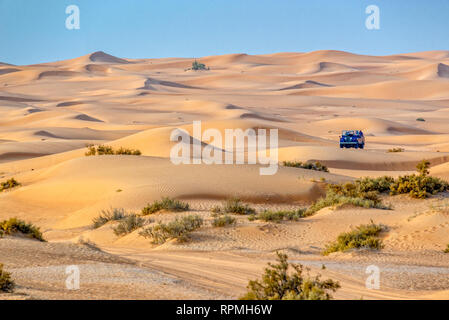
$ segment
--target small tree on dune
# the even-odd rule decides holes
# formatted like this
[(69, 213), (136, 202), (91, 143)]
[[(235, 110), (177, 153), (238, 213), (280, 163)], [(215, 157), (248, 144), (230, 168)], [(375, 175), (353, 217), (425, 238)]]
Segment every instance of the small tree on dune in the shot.
[(417, 164), (417, 167), (416, 167), (421, 176), (427, 176), (430, 172), (429, 173), (430, 162), (426, 160), (424, 160)]

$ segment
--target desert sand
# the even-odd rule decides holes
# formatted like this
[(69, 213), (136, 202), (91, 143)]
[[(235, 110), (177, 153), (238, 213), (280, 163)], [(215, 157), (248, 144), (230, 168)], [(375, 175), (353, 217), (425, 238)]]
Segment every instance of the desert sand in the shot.
[[(0, 261), (16, 280), (17, 288), (14, 294), (0, 294), (0, 299), (234, 299), (244, 294), (247, 281), (259, 277), (267, 262), (273, 261), (278, 250), (288, 253), (289, 258), (341, 283), (342, 287), (334, 296), (339, 299), (449, 299), (449, 255), (442, 252), (449, 242), (449, 194), (442, 194), (423, 200), (412, 200), (405, 196), (384, 197), (385, 202), (393, 204), (393, 210), (366, 209), (347, 207), (334, 210), (328, 208), (296, 222), (268, 223), (237, 216), (237, 226), (215, 229), (210, 225), (212, 207), (231, 197), (238, 197), (257, 209), (287, 209), (307, 206), (324, 194), (322, 179), (335, 184), (366, 176), (399, 175), (412, 172), (419, 161), (426, 159), (432, 163), (431, 174), (449, 181), (449, 50), (381, 56), (369, 56), (337, 51), (316, 51), (307, 53), (280, 53), (265, 55), (237, 54), (197, 58), (210, 70), (189, 71), (194, 58), (124, 59), (100, 51), (70, 60), (24, 66), (0, 64), (0, 180), (16, 178), (22, 186), (0, 194), (0, 220), (17, 217), (40, 226), (47, 243), (9, 236), (0, 240)], [(319, 161), (329, 167), (330, 173), (282, 167), (273, 176), (260, 176), (260, 164), (228, 165), (184, 164), (175, 166), (170, 160), (170, 133), (177, 127), (192, 133), (192, 122), (201, 119), (203, 129), (274, 128), (279, 130), (279, 160)], [(120, 208), (138, 213), (146, 204), (166, 196), (190, 203), (190, 212), (157, 214), (157, 220), (166, 221), (192, 212), (205, 218), (205, 226), (193, 233), (191, 241), (181, 244), (171, 241), (158, 246), (134, 232), (123, 237), (114, 236), (111, 222), (98, 229), (91, 229), (92, 221), (103, 209)], [(320, 256), (321, 249), (340, 233), (371, 220), (389, 226), (389, 231), (382, 237), (386, 247), (378, 252), (363, 250)], [(104, 144), (141, 150), (142, 156), (84, 156), (86, 144)], [(366, 149), (339, 149), (338, 137), (343, 129), (362, 129), (366, 136)], [(65, 288), (66, 265), (80, 265), (82, 287), (75, 292)], [(365, 267), (376, 264), (381, 269), (381, 289), (372, 291), (365, 288)], [(404, 152), (388, 153), (389, 148), (404, 148)], [(81, 239), (95, 245), (80, 244)]]

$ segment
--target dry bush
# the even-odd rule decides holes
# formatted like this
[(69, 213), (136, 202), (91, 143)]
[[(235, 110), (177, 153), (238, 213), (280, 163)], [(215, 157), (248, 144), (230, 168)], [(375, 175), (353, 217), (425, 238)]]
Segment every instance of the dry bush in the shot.
[(327, 255), (333, 252), (344, 251), (355, 248), (361, 248), (380, 249), (383, 247), (382, 240), (377, 237), (386, 228), (382, 225), (377, 225), (372, 222), (370, 224), (357, 226), (355, 229), (349, 232), (342, 233), (338, 236), (336, 241), (327, 245), (322, 254)]
[(271, 222), (269, 221), (278, 223), (284, 220), (296, 221), (305, 216), (305, 214), (306, 210), (301, 208), (300, 208), (296, 210), (282, 210), (276, 211), (266, 210), (258, 214), (253, 217), (251, 217), (251, 221), (256, 219)]
[(14, 178), (11, 178), (6, 181), (0, 183), (0, 192), (2, 192), (6, 190), (11, 189), (15, 187), (20, 186), (20, 183), (15, 180)]
[(243, 203), (240, 199), (235, 198), (227, 200), (222, 207), (214, 207), (211, 212), (218, 213), (224, 213), (242, 215), (248, 215), (255, 214), (256, 210), (252, 208), (248, 205)]
[(122, 219), (127, 215), (125, 210), (122, 208), (111, 208), (106, 210), (102, 210), (99, 216), (94, 218), (92, 221), (93, 223), (93, 228), (96, 229), (104, 225), (110, 221), (118, 221)]
[(16, 233), (20, 233), (30, 238), (33, 238), (43, 242), (45, 241), (41, 232), (39, 228), (30, 223), (26, 223), (25, 221), (20, 220), (16, 218), (11, 218), (0, 222), (0, 236), (5, 235), (11, 235)]
[(143, 230), (138, 234), (146, 238), (151, 238), (154, 244), (161, 244), (165, 243), (168, 239), (176, 239), (180, 242), (184, 242), (189, 240), (189, 234), (193, 231), (199, 228), (203, 225), (203, 219), (197, 215), (191, 215), (180, 218), (177, 218), (173, 221), (166, 223), (159, 223), (154, 226), (148, 227)]
[(236, 220), (235, 218), (228, 215), (224, 215), (220, 216), (214, 217), (212, 224), (214, 227), (223, 227), (227, 226), (234, 225), (236, 224)]
[(110, 146), (104, 145), (95, 146), (90, 144), (86, 146), (88, 150), (89, 151), (85, 152), (85, 156), (106, 155), (134, 155), (138, 156), (141, 155), (141, 151), (137, 149), (132, 149), (121, 147), (118, 149), (114, 150), (114, 148)]
[(114, 234), (118, 236), (123, 236), (132, 232), (144, 226), (145, 222), (145, 220), (137, 215), (135, 214), (129, 214), (119, 221), (119, 223), (117, 226), (113, 228)]
[(189, 211), (189, 204), (176, 200), (166, 197), (164, 198), (163, 198), (159, 201), (155, 201), (151, 204), (149, 204), (145, 207), (142, 210), (142, 215), (146, 215), (155, 213), (159, 211), (164, 210), (175, 212)]
[(328, 168), (324, 165), (319, 162), (311, 163), (313, 162), (307, 162), (289, 161), (283, 161), (283, 166), (290, 167), (300, 168), (318, 171), (329, 172)]
[(11, 274), (3, 269), (3, 264), (0, 264), (0, 292), (12, 292), (15, 286), (15, 284), (11, 277)]

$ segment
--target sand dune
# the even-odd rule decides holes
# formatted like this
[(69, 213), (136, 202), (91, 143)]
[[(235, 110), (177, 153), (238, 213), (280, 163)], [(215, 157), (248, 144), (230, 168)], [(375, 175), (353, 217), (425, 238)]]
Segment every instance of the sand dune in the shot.
[(321, 86), (327, 87), (332, 86), (326, 84), (310, 80), (306, 80), (305, 82), (291, 86), (280, 89), (278, 90), (286, 90), (301, 89), (306, 88), (323, 87)]
[[(322, 188), (305, 178), (299, 181), (297, 177), (299, 173), (307, 177), (324, 176), (330, 181), (343, 181), (347, 179), (326, 173), (321, 174), (299, 169), (283, 168), (274, 176), (260, 176), (258, 166), (245, 165), (225, 166), (199, 165), (183, 165), (175, 166), (167, 159), (130, 156), (106, 156), (75, 159), (61, 163), (48, 169), (28, 173), (21, 178), (25, 186), (9, 194), (5, 202), (8, 207), (15, 202), (20, 204), (21, 208), (30, 206), (35, 208), (35, 219), (49, 217), (55, 214), (60, 221), (59, 227), (70, 228), (89, 225), (100, 209), (111, 205), (138, 209), (153, 201), (165, 196), (189, 199), (226, 199), (235, 195), (249, 201), (262, 202), (281, 202), (309, 201), (318, 197), (322, 192)], [(70, 180), (70, 188), (65, 188), (66, 182)], [(39, 208), (46, 208), (41, 214)], [(61, 220), (64, 211), (66, 219)], [(68, 209), (60, 211), (60, 206)], [(117, 189), (123, 190), (118, 194)], [(19, 210), (13, 214), (19, 214)]]
[(106, 66), (102, 65), (93, 64), (89, 64), (85, 66), (85, 69), (86, 71), (96, 73), (94, 72), (103, 73), (108, 73), (110, 72), (110, 68)]
[(20, 69), (14, 68), (1, 68), (0, 71), (0, 76), (6, 74), (20, 71)]
[(77, 75), (77, 73), (70, 71), (46, 71), (39, 74), (38, 77), (39, 80), (42, 79), (50, 77), (69, 77)]
[(89, 60), (93, 62), (100, 63), (118, 64), (122, 64), (129, 63), (128, 61), (120, 58), (115, 57), (104, 52), (100, 51), (99, 51), (89, 55)]
[(343, 169), (366, 170), (395, 171), (401, 171), (414, 170), (418, 162), (427, 159), (434, 165), (444, 163), (449, 161), (449, 154), (443, 154), (436, 152), (418, 152), (386, 153), (383, 151), (348, 150), (337, 147), (318, 146), (306, 146), (300, 147), (295, 146), (293, 147), (279, 148), (279, 157), (281, 160), (318, 161), (327, 165), (333, 168)]
[(376, 118), (339, 118), (335, 119), (314, 122), (314, 126), (330, 129), (336, 131), (340, 131), (353, 126), (355, 124), (357, 124), (357, 129), (365, 131), (365, 134), (372, 135), (400, 135), (405, 134), (409, 135), (414, 134), (432, 134), (430, 132), (414, 127), (387, 120)]
[(432, 80), (442, 78), (449, 78), (449, 65), (442, 63), (433, 63), (423, 67), (419, 67), (418, 69), (398, 74), (399, 75), (410, 79), (417, 80)]
[(347, 87), (343, 86), (332, 88), (318, 88), (309, 89), (306, 91), (297, 93), (303, 95), (317, 95), (322, 96), (345, 97), (362, 98), (373, 99), (377, 98), (384, 99), (392, 99), (405, 100), (410, 99), (423, 100), (447, 98), (446, 93), (449, 89), (449, 82), (442, 82), (431, 80), (422, 80), (418, 83), (414, 81), (391, 81), (372, 84), (360, 85), (361, 86), (353, 85)]

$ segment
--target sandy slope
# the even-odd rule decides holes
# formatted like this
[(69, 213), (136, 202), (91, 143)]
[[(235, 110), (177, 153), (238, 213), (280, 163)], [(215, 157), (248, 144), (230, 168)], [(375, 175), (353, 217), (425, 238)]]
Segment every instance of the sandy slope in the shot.
[[(323, 181), (341, 182), (364, 176), (399, 175), (413, 171), (416, 164), (424, 158), (431, 162), (433, 175), (449, 180), (449, 51), (422, 52), (379, 57), (328, 50), (305, 53), (280, 53), (256, 56), (241, 54), (204, 57), (199, 60), (211, 69), (203, 71), (189, 71), (193, 58), (125, 59), (98, 52), (69, 60), (26, 66), (0, 65), (0, 181), (14, 176), (23, 184), (20, 188), (0, 194), (0, 219), (16, 216), (40, 225), (50, 243), (45, 244), (14, 238), (0, 239), (0, 262), (13, 272), (19, 286), (16, 295), (4, 295), (0, 298), (236, 298), (244, 292), (247, 281), (258, 276), (267, 261), (273, 261), (275, 250), (284, 250), (292, 260), (308, 265), (312, 270), (341, 281), (342, 288), (335, 297), (343, 299), (376, 298), (448, 298), (449, 257), (441, 252), (448, 242), (449, 218), (447, 214), (447, 195), (422, 201), (399, 197), (384, 199), (395, 206), (392, 211), (345, 208), (335, 211), (327, 209), (301, 221), (276, 224), (250, 221), (240, 216), (236, 227), (220, 229), (211, 227), (211, 208), (224, 199), (236, 196), (252, 203), (258, 210), (295, 208), (307, 205), (323, 194)], [(181, 128), (193, 136), (192, 121), (201, 120), (203, 130), (214, 128), (224, 135), (226, 129), (279, 129), (279, 160), (320, 161), (330, 168), (331, 173), (281, 167), (274, 176), (259, 176), (260, 165), (174, 165), (169, 161), (172, 129)], [(139, 236), (137, 231), (120, 239), (112, 233), (113, 222), (93, 231), (91, 220), (103, 209), (118, 207), (137, 212), (146, 204), (163, 196), (183, 199), (191, 205), (191, 212), (202, 216), (207, 224), (186, 244), (168, 243), (158, 246)], [(387, 247), (381, 252), (353, 252), (322, 257), (319, 251), (340, 233), (372, 219), (391, 227), (384, 240)], [(142, 150), (142, 156), (118, 156), (84, 157), (88, 142)], [(341, 150), (338, 145), (339, 133), (345, 129), (363, 129), (367, 139), (366, 150)], [(85, 277), (84, 290), (69, 293), (63, 288), (64, 269), (67, 264), (79, 264)], [(382, 269), (381, 291), (365, 289), (365, 267), (372, 263)], [(80, 238), (89, 239), (106, 252), (68, 243), (77, 243)], [(156, 216), (157, 221), (168, 221), (186, 213), (164, 213)], [(216, 141), (205, 141), (202, 147), (213, 145), (222, 156), (227, 151)], [(405, 152), (389, 153), (388, 148), (404, 148)], [(248, 150), (239, 150), (248, 156)]]

